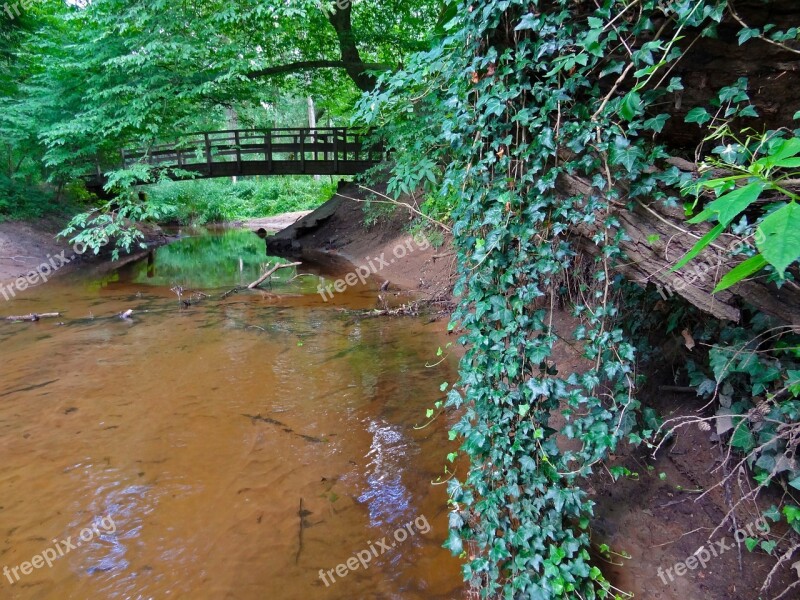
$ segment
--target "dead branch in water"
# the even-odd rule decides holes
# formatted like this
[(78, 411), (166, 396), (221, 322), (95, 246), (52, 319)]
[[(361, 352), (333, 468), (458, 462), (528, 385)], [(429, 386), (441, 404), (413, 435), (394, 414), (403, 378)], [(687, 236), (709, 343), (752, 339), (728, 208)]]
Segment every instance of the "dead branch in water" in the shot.
[(299, 266), (303, 263), (299, 262), (295, 262), (291, 263), (280, 264), (276, 265), (268, 271), (257, 280), (247, 286), (247, 289), (255, 289), (276, 272), (280, 269), (294, 267)]
[(27, 315), (17, 316), (9, 316), (5, 318), (5, 320), (15, 322), (20, 322), (24, 321), (29, 322), (34, 322), (38, 321), (43, 318), (56, 318), (61, 316), (61, 313), (57, 312), (51, 313), (32, 313)]

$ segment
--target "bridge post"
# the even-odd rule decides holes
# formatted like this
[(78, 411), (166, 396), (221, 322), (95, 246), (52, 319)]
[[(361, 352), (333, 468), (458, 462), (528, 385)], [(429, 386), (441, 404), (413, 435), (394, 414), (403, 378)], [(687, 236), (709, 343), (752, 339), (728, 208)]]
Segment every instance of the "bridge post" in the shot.
[(339, 129), (334, 127), (333, 134), (333, 155), (334, 169), (334, 173), (338, 173), (339, 167), (338, 139), (339, 133)]
[(268, 129), (265, 138), (265, 144), (266, 148), (265, 153), (265, 158), (267, 165), (268, 174), (271, 174), (273, 169), (272, 158), (272, 129)]
[(241, 156), (240, 135), (239, 130), (234, 131), (234, 141), (236, 148), (237, 173), (241, 175), (242, 171), (242, 160)]
[(305, 157), (305, 144), (306, 130), (300, 128), (300, 144), (301, 166), (301, 172), (304, 173), (306, 172)]
[(204, 133), (205, 149), (206, 159), (208, 174), (210, 177), (212, 174), (212, 164), (211, 145), (209, 135), (209, 133)]

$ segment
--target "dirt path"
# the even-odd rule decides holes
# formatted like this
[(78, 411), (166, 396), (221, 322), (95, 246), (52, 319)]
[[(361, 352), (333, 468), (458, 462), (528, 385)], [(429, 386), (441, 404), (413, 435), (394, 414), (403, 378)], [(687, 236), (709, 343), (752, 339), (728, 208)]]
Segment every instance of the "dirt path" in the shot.
[(268, 217), (233, 222), (232, 225), (243, 227), (256, 231), (263, 229), (267, 232), (276, 232), (289, 227), (302, 218), (310, 214), (313, 211), (297, 211), (284, 213)]

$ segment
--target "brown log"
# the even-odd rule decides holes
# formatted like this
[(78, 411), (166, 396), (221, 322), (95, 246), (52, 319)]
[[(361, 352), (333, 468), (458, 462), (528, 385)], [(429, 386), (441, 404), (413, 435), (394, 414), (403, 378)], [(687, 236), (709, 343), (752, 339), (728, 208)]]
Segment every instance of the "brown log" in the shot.
[[(670, 271), (677, 262), (710, 228), (707, 224), (687, 225), (681, 208), (671, 208), (655, 202), (646, 205), (639, 203), (631, 210), (618, 209), (615, 214), (628, 238), (619, 244), (627, 257), (616, 269), (628, 279), (640, 285), (655, 284), (664, 298), (677, 294), (701, 310), (723, 320), (740, 321), (742, 307), (747, 304), (774, 317), (784, 323), (800, 326), (800, 287), (789, 281), (780, 290), (773, 284), (766, 284), (762, 275), (735, 285), (716, 294), (711, 293), (723, 276), (741, 261), (742, 257), (732, 257), (727, 251), (739, 238), (725, 233), (683, 268), (675, 272)], [(591, 255), (598, 255), (602, 249), (591, 240), (597, 229), (593, 222), (579, 224), (572, 231), (580, 248)], [(595, 192), (587, 182), (572, 176), (561, 176), (558, 189), (568, 196), (588, 196)]]
[(248, 289), (255, 289), (270, 277), (278, 270), (284, 268), (296, 267), (303, 264), (300, 262), (295, 262), (291, 263), (280, 264), (276, 265), (259, 278), (259, 279), (248, 285)]

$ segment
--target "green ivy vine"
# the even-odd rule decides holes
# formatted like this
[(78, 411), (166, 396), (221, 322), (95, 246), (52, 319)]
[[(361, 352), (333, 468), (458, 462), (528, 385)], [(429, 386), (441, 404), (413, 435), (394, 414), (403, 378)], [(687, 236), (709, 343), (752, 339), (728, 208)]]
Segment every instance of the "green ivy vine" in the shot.
[[(671, 190), (687, 178), (675, 168), (653, 169), (669, 155), (654, 140), (671, 116), (662, 111), (668, 94), (682, 89), (681, 79), (671, 76), (673, 65), (682, 58), (683, 38), (713, 35), (727, 8), (723, 0), (676, 0), (668, 2), (484, 0), (458, 2), (441, 24), (442, 36), (430, 51), (413, 54), (403, 72), (382, 76), (378, 90), (360, 102), (359, 121), (382, 128), (397, 156), (390, 189), (399, 193), (423, 188), (451, 211), (460, 275), (454, 294), (461, 300), (450, 324), (468, 350), (461, 362), (459, 386), (449, 392), (444, 406), (461, 410), (463, 416), (451, 432), (471, 462), (467, 475), (450, 479), (450, 534), (445, 546), (465, 557), (464, 578), (485, 598), (603, 598), (620, 596), (590, 559), (592, 502), (581, 484), (624, 439), (636, 444), (654, 432), (636, 428), (641, 403), (636, 399), (635, 347), (623, 329), (616, 301), (620, 283), (613, 267), (624, 258), (619, 245), (623, 235), (615, 214), (637, 201), (678, 203)], [(553, 359), (552, 308), (568, 290), (581, 325), (573, 332), (592, 368), (580, 373), (563, 373)], [(576, 270), (576, 257), (582, 253), (568, 234), (577, 227), (591, 230), (595, 258), (588, 269)], [(576, 193), (568, 182), (579, 181), (586, 192)]]

